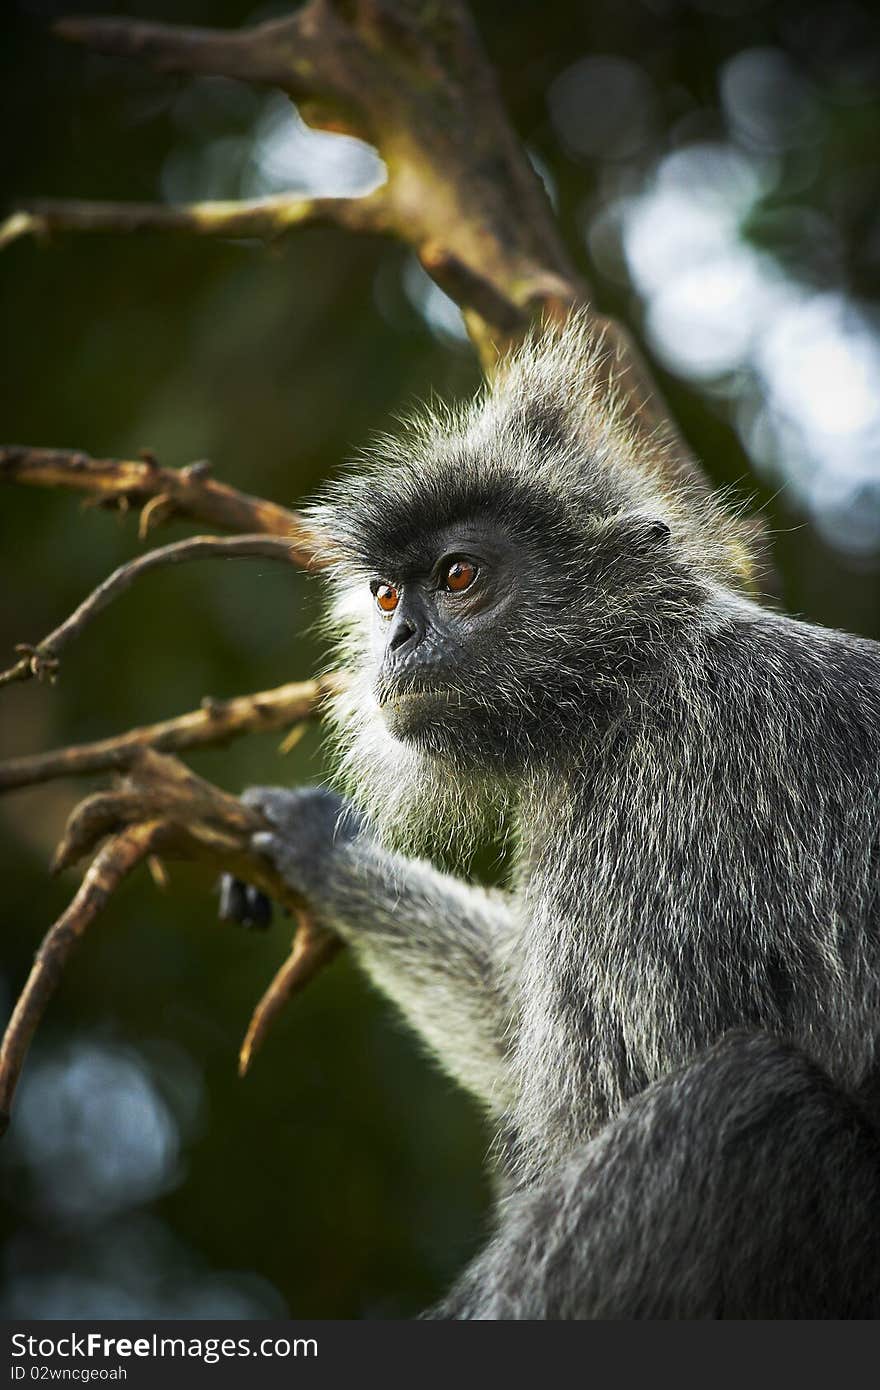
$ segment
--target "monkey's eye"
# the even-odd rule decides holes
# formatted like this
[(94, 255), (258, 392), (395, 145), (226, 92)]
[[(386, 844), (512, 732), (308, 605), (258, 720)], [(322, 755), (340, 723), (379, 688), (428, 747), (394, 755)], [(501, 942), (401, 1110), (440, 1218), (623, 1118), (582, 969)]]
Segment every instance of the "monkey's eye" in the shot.
[(478, 576), (478, 568), (474, 563), (462, 557), (456, 557), (445, 566), (442, 575), (442, 584), (445, 589), (453, 593), (460, 593), (470, 588)]
[(378, 608), (385, 614), (392, 614), (398, 605), (400, 597), (399, 590), (394, 586), (383, 581), (373, 581), (371, 588)]

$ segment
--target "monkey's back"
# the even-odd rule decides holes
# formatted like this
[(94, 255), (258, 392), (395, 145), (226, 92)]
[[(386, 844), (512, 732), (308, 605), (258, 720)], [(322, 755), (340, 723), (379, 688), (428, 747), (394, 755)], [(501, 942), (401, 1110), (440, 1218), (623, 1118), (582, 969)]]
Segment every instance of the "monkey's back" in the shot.
[(526, 934), (519, 1040), (524, 1131), (555, 1135), (554, 1151), (594, 1131), (630, 1097), (734, 1028), (754, 1028), (793, 1040), (850, 1087), (861, 1084), (873, 1070), (880, 1020), (880, 760), (880, 646), (862, 639), (812, 627), (737, 600), (722, 608), (648, 690), (636, 692), (599, 747), (586, 745), (563, 812), (571, 824), (533, 837), (524, 900), (530, 919)]

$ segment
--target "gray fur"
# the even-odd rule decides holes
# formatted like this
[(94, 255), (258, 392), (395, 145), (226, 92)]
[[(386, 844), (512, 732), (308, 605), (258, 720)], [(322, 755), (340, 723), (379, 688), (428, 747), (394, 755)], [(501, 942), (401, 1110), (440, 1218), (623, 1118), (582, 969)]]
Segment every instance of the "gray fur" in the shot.
[[(456, 414), (422, 417), (331, 490), (314, 514), (336, 545), (334, 624), (354, 683), (336, 705), (342, 772), (363, 820), (340, 834), (345, 807), (328, 792), (255, 792), (279, 832), (258, 842), (399, 1006), (449, 1072), (477, 1095), (497, 1122), (499, 1160), (507, 1186), (493, 1240), (440, 1312), (461, 1317), (863, 1316), (880, 1311), (878, 1252), (880, 1172), (873, 1121), (852, 1097), (872, 1089), (880, 1024), (880, 958), (878, 890), (880, 647), (768, 611), (746, 596), (748, 526), (693, 482), (671, 483), (667, 459), (641, 452), (596, 382), (597, 350), (579, 321), (528, 346), (480, 401)], [(415, 572), (418, 535), (445, 537), (477, 523), (509, 536), (522, 561), (513, 604), (478, 640), (437, 643), (437, 666), (453, 693), (446, 718), (405, 740), (391, 737), (375, 694), (382, 658), (367, 579)], [(517, 866), (507, 894), (487, 893), (403, 855), (456, 846), (466, 855), (487, 820), (515, 836)], [(814, 1243), (825, 1272), (795, 1248)], [(717, 1046), (734, 1029), (752, 1033)]]
[(515, 940), (511, 907), (505, 896), (467, 885), (438, 871), (425, 861), (407, 859), (386, 850), (367, 836), (354, 837), (338, 828), (349, 811), (334, 793), (317, 787), (290, 792), (283, 789), (250, 788), (243, 798), (277, 826), (278, 835), (258, 834), (253, 847), (271, 858), (281, 874), (309, 900), (318, 922), (347, 939), (378, 986), (393, 999), (450, 1073), (495, 1113), (502, 1113), (514, 1101), (504, 1039), (514, 1004), (504, 957)]
[(577, 1148), (542, 1182), (502, 1201), (498, 1232), (433, 1316), (468, 1318), (755, 1318), (876, 1317), (880, 1295), (880, 1144), (861, 1110), (800, 1053), (766, 1035), (731, 1035), (700, 1060), (654, 1083), (613, 1118), (596, 1138)]

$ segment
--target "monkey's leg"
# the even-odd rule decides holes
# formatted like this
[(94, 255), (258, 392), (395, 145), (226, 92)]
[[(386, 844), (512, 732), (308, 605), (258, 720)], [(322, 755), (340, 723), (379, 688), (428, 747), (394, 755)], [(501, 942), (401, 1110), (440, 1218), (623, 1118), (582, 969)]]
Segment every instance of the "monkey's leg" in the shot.
[(255, 836), (254, 847), (271, 858), (277, 870), (306, 898), (318, 922), (343, 936), (374, 981), (399, 1007), (436, 1054), (446, 1069), (497, 1113), (510, 1104), (505, 1040), (510, 1022), (506, 959), (515, 940), (515, 918), (503, 895), (485, 892), (435, 870), (430, 864), (389, 853), (363, 832), (356, 816), (338, 797), (322, 789), (252, 788), (242, 798), (261, 811), (274, 827), (273, 833)]
[(861, 1108), (801, 1053), (766, 1035), (731, 1035), (681, 1072), (659, 1080), (541, 1184), (502, 1202), (497, 1233), (433, 1316), (482, 1319), (785, 1318), (874, 1318), (880, 1315), (880, 1138)]

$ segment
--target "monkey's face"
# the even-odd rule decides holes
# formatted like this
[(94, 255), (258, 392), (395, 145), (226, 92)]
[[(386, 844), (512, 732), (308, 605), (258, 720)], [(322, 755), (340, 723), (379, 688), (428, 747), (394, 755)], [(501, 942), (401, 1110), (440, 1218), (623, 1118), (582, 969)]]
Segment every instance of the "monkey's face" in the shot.
[(499, 639), (512, 619), (520, 594), (520, 578), (511, 539), (498, 530), (471, 524), (455, 527), (425, 539), (385, 572), (373, 576), (369, 585), (373, 598), (372, 649), (375, 666), (374, 693), (388, 729), (397, 739), (419, 741), (437, 749), (456, 728), (455, 742), (460, 742), (461, 730), (478, 718), (484, 725), (492, 687), (487, 682), (487, 664), (502, 657)]
[(366, 581), (371, 597), (370, 640), (373, 693), (390, 736), (432, 754), (454, 756), (459, 763), (517, 767), (544, 742), (563, 706), (583, 708), (583, 664), (575, 659), (576, 633), (584, 618), (584, 593), (569, 565), (562, 564), (553, 539), (515, 531), (496, 520), (480, 519), (438, 528), (409, 541), (397, 556), (391, 555)]
[(358, 700), (346, 700), (344, 720), (350, 733), (387, 731), (391, 742), (469, 770), (516, 774), (606, 718), (668, 645), (665, 636), (681, 605), (681, 584), (671, 552), (669, 526), (644, 513), (604, 512), (604, 500), (584, 488), (566, 493), (542, 472), (466, 455), (463, 450), (448, 460), (441, 453), (429, 468), (416, 459), (346, 486), (342, 502), (316, 515), (338, 548), (339, 601), (334, 612), (344, 630), (343, 653), (359, 665)]

